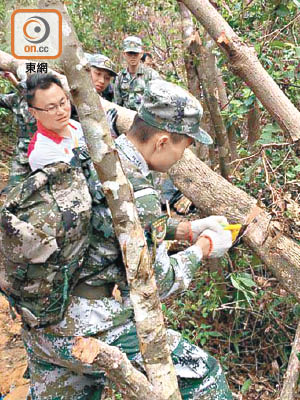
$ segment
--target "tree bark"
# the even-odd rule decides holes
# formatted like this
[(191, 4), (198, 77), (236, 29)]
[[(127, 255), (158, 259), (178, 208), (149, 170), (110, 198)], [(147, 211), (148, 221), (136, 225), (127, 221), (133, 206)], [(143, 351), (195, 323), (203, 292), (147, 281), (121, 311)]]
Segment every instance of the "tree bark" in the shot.
[(198, 78), (195, 64), (198, 62), (196, 57), (193, 51), (191, 51), (191, 46), (192, 42), (199, 42), (199, 46), (201, 44), (201, 40), (199, 36), (195, 31), (191, 13), (187, 7), (183, 3), (179, 2), (179, 10), (181, 17), (182, 35), (185, 67), (187, 74), (187, 78), (188, 88), (191, 93), (200, 101), (201, 97), (201, 91), (200, 82)]
[(300, 140), (300, 113), (280, 89), (279, 87), (271, 77), (265, 70), (260, 63), (253, 47), (249, 47), (244, 43), (241, 40), (223, 18), (212, 5), (209, 0), (181, 0), (191, 11), (215, 41), (227, 57), (229, 62), (230, 67), (234, 73), (243, 79), (246, 84), (250, 87), (257, 97), (282, 128), (289, 134), (293, 141)]
[[(201, 83), (198, 76), (197, 69), (198, 59), (199, 55), (197, 51), (201, 45), (201, 40), (199, 34), (195, 30), (194, 24), (192, 19), (192, 15), (188, 8), (183, 3), (179, 2), (179, 10), (181, 17), (182, 34), (183, 42), (184, 59), (187, 76), (188, 90), (201, 102)], [(197, 146), (197, 154), (200, 159), (211, 166), (215, 166), (215, 156), (211, 160), (209, 155), (214, 156), (214, 148), (198, 143)], [(212, 129), (210, 115), (207, 111), (205, 102), (203, 105), (203, 117), (201, 123), (201, 127), (208, 132), (214, 137), (214, 132), (211, 134)]]
[(249, 111), (248, 116), (247, 124), (248, 134), (248, 145), (250, 149), (252, 149), (255, 143), (259, 138), (260, 128), (260, 112), (257, 100), (255, 99), (253, 104)]
[(222, 118), (217, 96), (218, 91), (217, 84), (217, 71), (215, 55), (212, 52), (213, 47), (213, 42), (209, 35), (206, 35), (206, 43), (202, 43), (200, 47), (200, 64), (198, 68), (201, 68), (202, 81), (203, 85), (203, 92), (207, 107), (209, 111), (214, 128), (216, 141), (218, 149), (219, 162), (221, 175), (228, 180), (230, 173), (230, 169), (229, 165), (230, 159), (229, 144), (226, 129)]
[(160, 400), (161, 398), (155, 391), (154, 387), (150, 384), (144, 374), (140, 372), (132, 366), (126, 355), (121, 352), (117, 347), (108, 345), (94, 338), (77, 338), (72, 351), (73, 356), (85, 363), (97, 365), (99, 369), (104, 371), (107, 377), (116, 384), (118, 390), (127, 398), (133, 400)]
[(296, 393), (300, 367), (300, 363), (298, 357), (299, 352), (300, 354), (300, 322), (298, 324), (291, 353), (290, 355), (288, 367), (286, 372), (285, 377), (283, 388), (280, 396), (280, 400), (293, 400)]
[(193, 154), (190, 150), (186, 150), (183, 158), (170, 169), (169, 173), (176, 187), (198, 207), (204, 215), (216, 214), (225, 215), (231, 223), (238, 223), (245, 224), (254, 211), (260, 212), (248, 227), (244, 236), (244, 241), (260, 258), (273, 273), (284, 287), (290, 292), (294, 294), (296, 298), (300, 300), (300, 247), (295, 241), (283, 234), (283, 228), (279, 222), (275, 221), (273, 223), (271, 216), (263, 209), (256, 207), (256, 200), (245, 192), (234, 186), (217, 174), (212, 171)]
[[(219, 98), (221, 109), (222, 110), (228, 103), (228, 98), (224, 81), (222, 77), (222, 73), (218, 68), (217, 73), (217, 85)], [(237, 143), (236, 130), (234, 125), (230, 125), (227, 129), (227, 132), (230, 150), (231, 160), (232, 161), (238, 158), (237, 149)]]
[(80, 45), (75, 34), (66, 9), (59, 0), (46, 0), (39, 3), (40, 8), (50, 8), (59, 10), (63, 17), (63, 51), (60, 61), (63, 66), (73, 100), (78, 112), (90, 154), (102, 185), (112, 216), (115, 232), (119, 241), (130, 290), (130, 296), (134, 309), (136, 326), (140, 344), (140, 349), (144, 362), (147, 376), (161, 399), (181, 399), (174, 367), (170, 355), (162, 311), (153, 270), (143, 230), (140, 224), (134, 201), (133, 193), (121, 166), (118, 154), (113, 144), (105, 114), (96, 92), (92, 86), (89, 68)]

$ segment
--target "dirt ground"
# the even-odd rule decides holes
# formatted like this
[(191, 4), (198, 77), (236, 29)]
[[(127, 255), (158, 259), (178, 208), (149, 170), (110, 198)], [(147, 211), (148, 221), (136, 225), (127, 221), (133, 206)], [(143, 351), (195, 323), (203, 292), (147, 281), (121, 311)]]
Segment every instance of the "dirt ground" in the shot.
[(12, 320), (10, 313), (9, 305), (4, 296), (0, 295), (0, 396), (8, 394), (5, 398), (5, 400), (21, 400), (25, 399), (28, 391), (28, 380), (23, 378), (23, 375), (27, 366), (26, 353), (20, 336), (21, 324), (18, 317), (14, 320)]
[[(27, 367), (26, 353), (20, 336), (21, 324), (18, 316), (14, 321), (11, 316), (9, 305), (4, 296), (0, 294), (0, 397), (6, 395), (4, 400), (25, 400), (28, 390), (29, 385), (28, 380), (23, 378), (23, 375)], [(8, 160), (13, 150), (13, 145), (10, 146), (0, 140), (1, 157), (0, 162), (0, 191), (5, 187), (7, 180), (9, 170), (4, 166), (8, 164)], [(0, 205), (4, 198), (4, 196), (0, 196)]]

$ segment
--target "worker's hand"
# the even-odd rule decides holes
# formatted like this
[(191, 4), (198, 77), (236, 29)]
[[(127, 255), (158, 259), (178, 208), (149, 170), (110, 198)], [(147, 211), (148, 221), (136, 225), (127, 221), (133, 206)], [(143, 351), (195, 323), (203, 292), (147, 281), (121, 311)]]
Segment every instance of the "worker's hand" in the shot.
[(214, 231), (210, 229), (207, 229), (203, 231), (195, 243), (202, 248), (203, 246), (203, 239), (207, 239), (209, 242), (209, 249), (207, 253), (203, 252), (204, 257), (214, 258), (218, 258), (224, 255), (232, 245), (232, 236), (230, 231), (227, 231), (222, 228), (218, 231)]
[(205, 229), (209, 229), (216, 232), (220, 232), (224, 230), (221, 224), (227, 225), (228, 223), (227, 218), (224, 216), (209, 216), (209, 217), (192, 221), (191, 222), (191, 227), (193, 235), (193, 242), (195, 242), (199, 236)]
[(117, 138), (120, 134), (117, 128), (116, 123), (118, 117), (117, 110), (114, 108), (107, 110), (106, 116), (110, 129), (112, 137), (115, 138)]

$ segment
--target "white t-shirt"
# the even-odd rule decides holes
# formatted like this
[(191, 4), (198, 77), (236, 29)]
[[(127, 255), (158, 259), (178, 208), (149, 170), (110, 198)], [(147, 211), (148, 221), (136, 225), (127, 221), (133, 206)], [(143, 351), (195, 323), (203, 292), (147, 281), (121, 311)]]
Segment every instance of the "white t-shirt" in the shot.
[(64, 162), (69, 163), (73, 156), (72, 149), (86, 144), (85, 143), (82, 129), (80, 123), (71, 119), (69, 123), (69, 129), (72, 137), (61, 137), (56, 133), (46, 129), (38, 121), (37, 126), (37, 131), (31, 139), (28, 149), (28, 155), (30, 167), (34, 171), (47, 165), (52, 163), (61, 161)]

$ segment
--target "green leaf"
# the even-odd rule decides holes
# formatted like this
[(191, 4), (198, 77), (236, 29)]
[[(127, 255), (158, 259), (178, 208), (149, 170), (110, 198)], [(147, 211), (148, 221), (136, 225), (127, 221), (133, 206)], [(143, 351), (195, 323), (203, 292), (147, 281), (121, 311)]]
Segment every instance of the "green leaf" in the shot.
[(278, 40), (275, 40), (271, 42), (269, 46), (273, 48), (283, 48), (285, 47), (285, 43)]
[(251, 379), (247, 379), (244, 383), (241, 389), (241, 393), (244, 394), (248, 391), (252, 383)]
[(253, 281), (251, 275), (249, 274), (244, 273), (239, 276), (239, 279), (245, 286), (250, 287), (257, 287), (256, 283)]
[(281, 4), (280, 4), (278, 8), (277, 6), (275, 13), (279, 16), (283, 17), (289, 15), (290, 11), (289, 10), (285, 5)]
[(223, 336), (222, 333), (215, 331), (210, 331), (212, 332), (207, 332), (207, 335), (214, 337), (221, 337)]
[(262, 133), (260, 138), (257, 142), (259, 143), (257, 144), (265, 144), (273, 142), (278, 142), (278, 139), (275, 134), (281, 132), (281, 129), (278, 124), (274, 123), (276, 124), (268, 124), (262, 129)]

